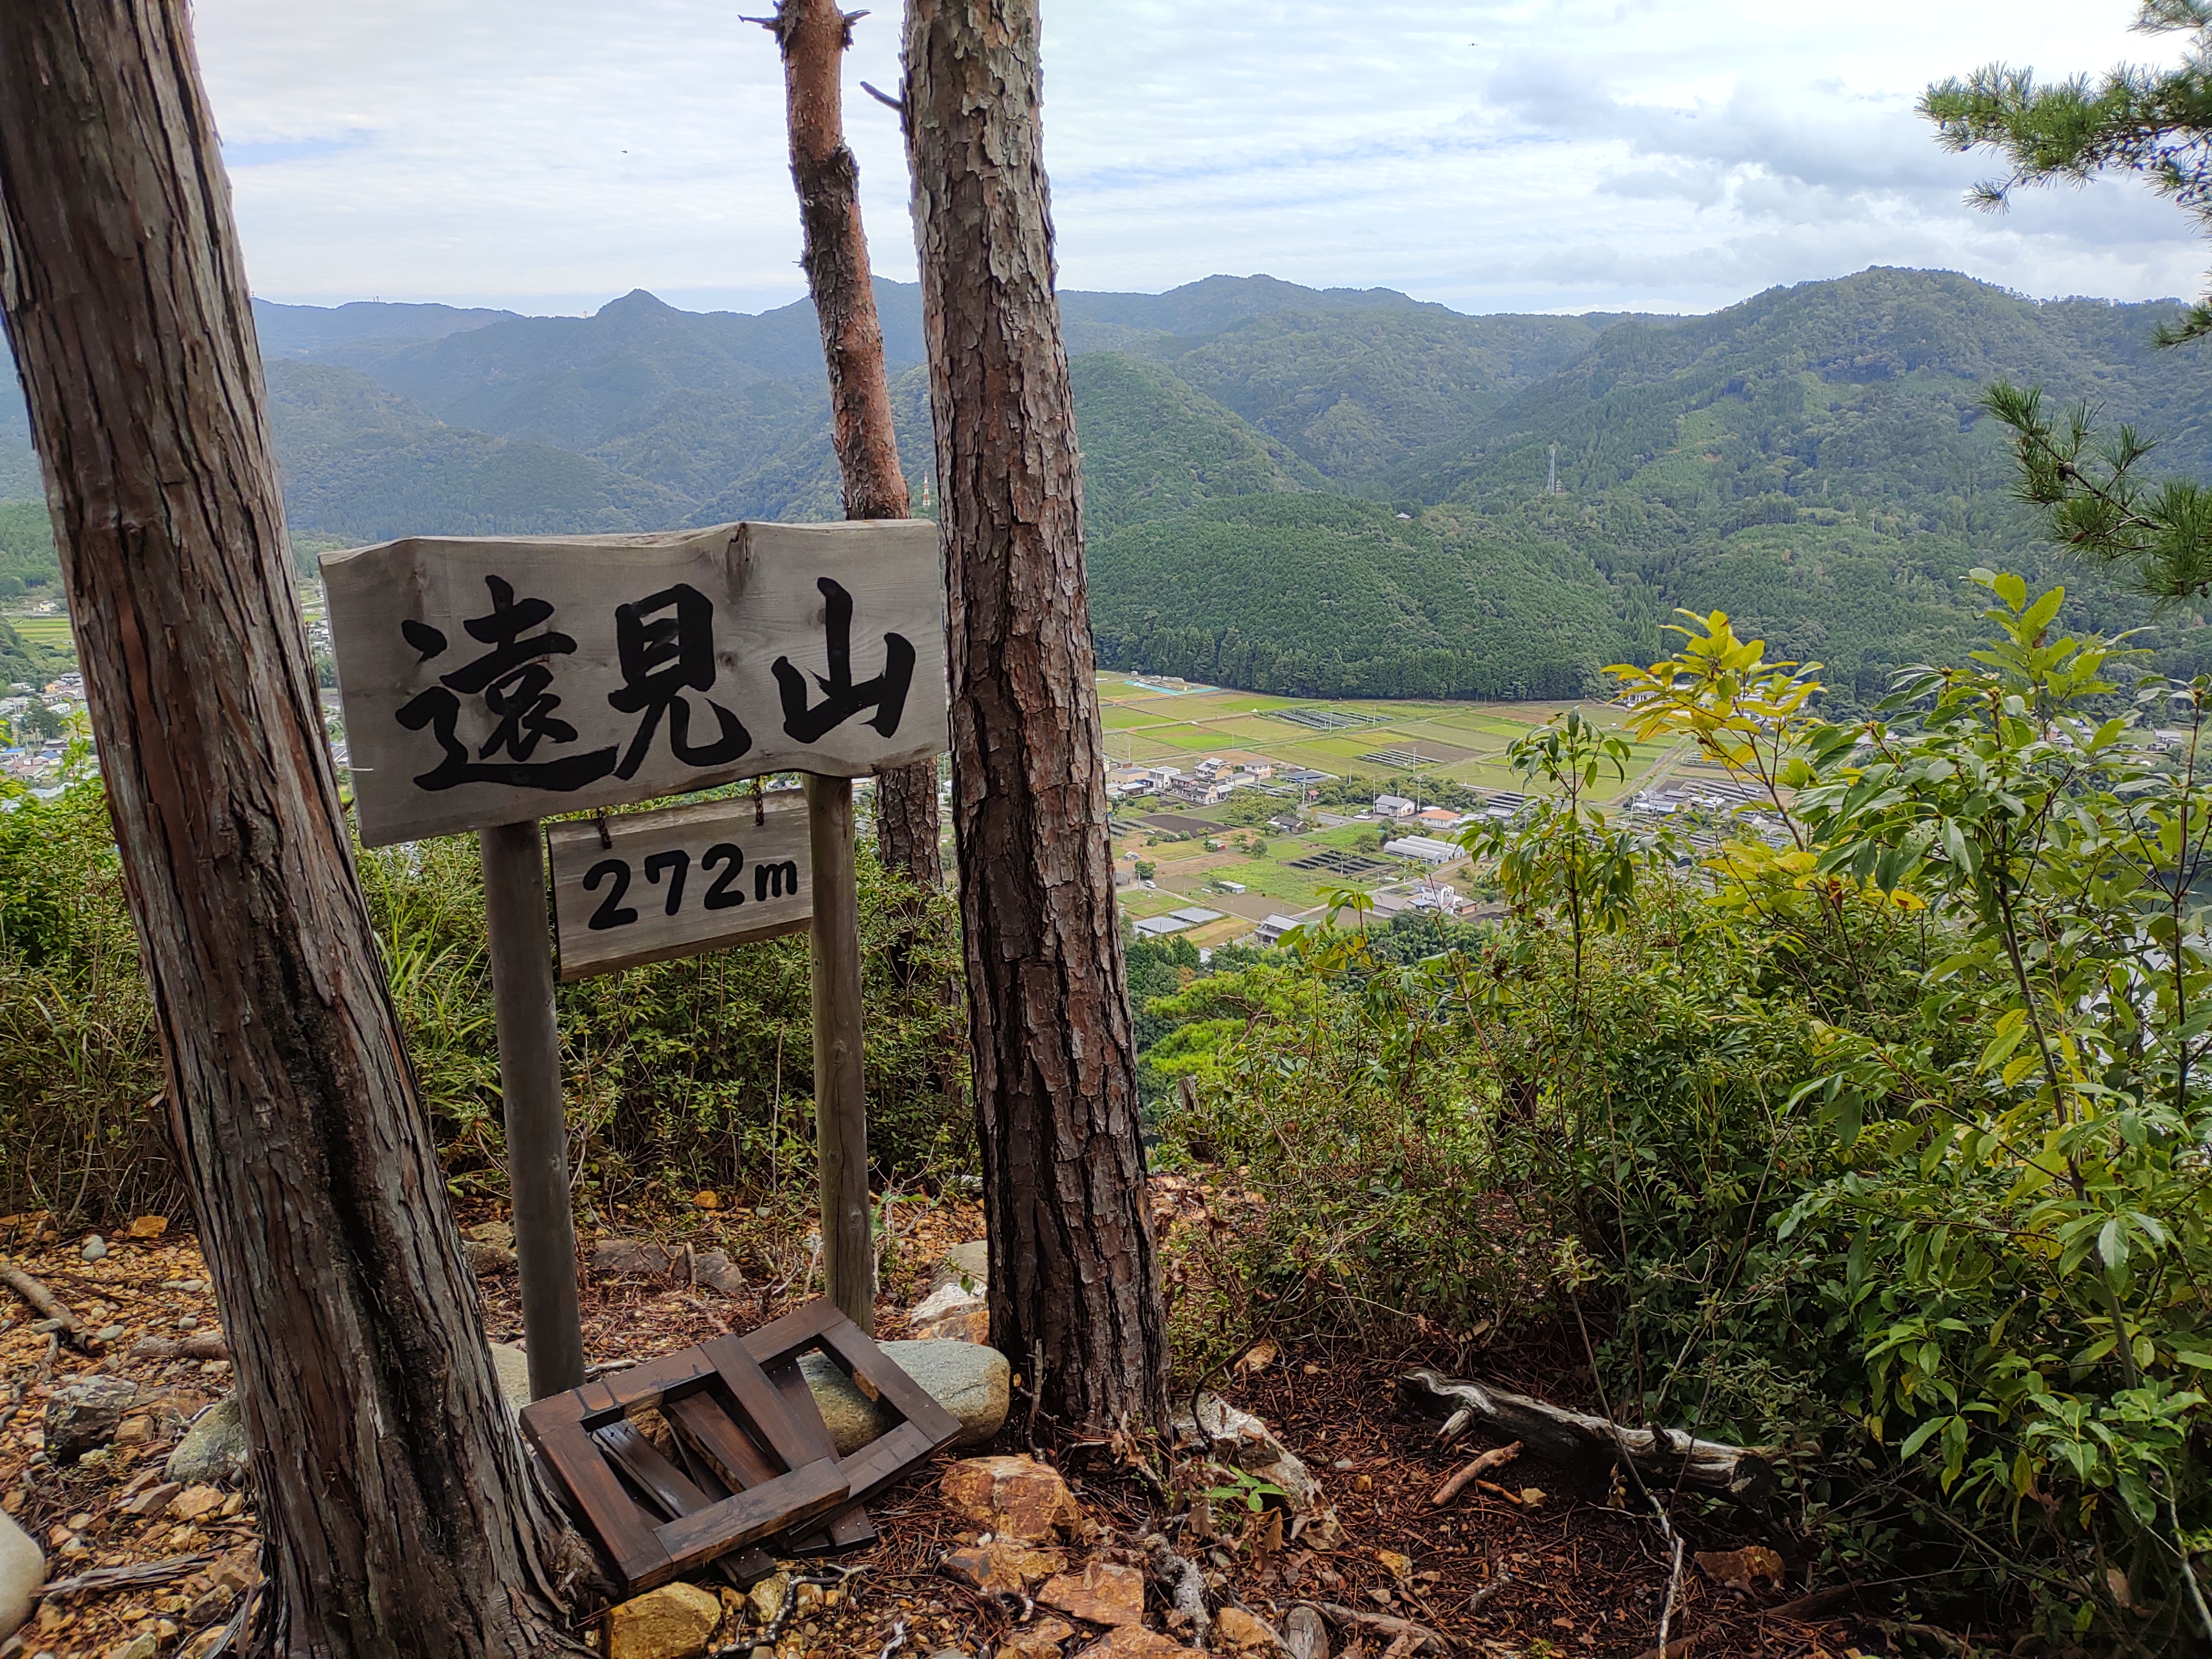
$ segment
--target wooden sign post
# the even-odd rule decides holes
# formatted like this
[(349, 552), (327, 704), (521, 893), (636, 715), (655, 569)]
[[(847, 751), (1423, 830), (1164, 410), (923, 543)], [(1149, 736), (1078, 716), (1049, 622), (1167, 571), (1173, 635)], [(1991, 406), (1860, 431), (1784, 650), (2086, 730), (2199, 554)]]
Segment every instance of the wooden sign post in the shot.
[[(629, 805), (781, 770), (805, 773), (824, 1267), (837, 1305), (866, 1330), (872, 1299), (850, 778), (939, 753), (947, 734), (943, 583), (934, 525), (897, 520), (799, 526), (738, 524), (665, 534), (588, 538), (411, 538), (327, 556), (323, 566), (363, 843), (373, 846), (473, 829), (481, 837), (531, 1388), (539, 1398), (582, 1382), (558, 1038), (538, 818)], [(739, 912), (792, 896), (736, 885), (744, 839), (726, 833), (693, 846), (707, 818), (562, 824), (553, 836), (556, 893), (593, 897), (562, 962), (563, 977), (682, 954), (801, 925), (807, 910)], [(566, 943), (580, 906), (562, 905)], [(603, 857), (575, 863), (604, 835)]]

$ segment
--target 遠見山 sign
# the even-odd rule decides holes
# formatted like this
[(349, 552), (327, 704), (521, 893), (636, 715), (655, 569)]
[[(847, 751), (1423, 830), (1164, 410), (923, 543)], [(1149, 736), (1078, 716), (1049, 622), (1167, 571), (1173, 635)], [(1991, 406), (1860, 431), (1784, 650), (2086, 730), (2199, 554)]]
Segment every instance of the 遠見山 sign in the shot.
[(733, 526), (666, 533), (580, 538), (412, 538), (326, 556), (323, 568), (362, 842), (373, 846), (672, 795), (783, 769), (848, 777), (936, 755), (947, 732), (943, 585), (936, 526), (924, 520)]

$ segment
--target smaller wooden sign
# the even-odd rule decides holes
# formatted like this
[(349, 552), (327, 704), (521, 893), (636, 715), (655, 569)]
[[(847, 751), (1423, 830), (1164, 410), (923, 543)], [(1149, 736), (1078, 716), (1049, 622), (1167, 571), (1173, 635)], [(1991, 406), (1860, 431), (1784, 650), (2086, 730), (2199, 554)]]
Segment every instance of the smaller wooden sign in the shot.
[(562, 981), (776, 936), (806, 928), (813, 909), (807, 808), (799, 791), (781, 792), (550, 824), (547, 831)]

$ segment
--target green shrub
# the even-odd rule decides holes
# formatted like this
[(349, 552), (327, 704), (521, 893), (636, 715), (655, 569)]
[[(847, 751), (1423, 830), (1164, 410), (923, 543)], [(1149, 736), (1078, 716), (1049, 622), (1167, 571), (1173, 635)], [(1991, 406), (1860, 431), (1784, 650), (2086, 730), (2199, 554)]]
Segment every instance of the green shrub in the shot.
[[(179, 1203), (163, 1130), (146, 1109), (164, 1076), (149, 997), (139, 966), (102, 794), (84, 783), (47, 802), (19, 792), (0, 817), (0, 1206), (45, 1206), (96, 1221)], [(803, 934), (583, 980), (558, 991), (573, 1156), (580, 1194), (602, 1205), (709, 1185), (805, 1204), (813, 1190), (809, 946)], [(498, 1072), (479, 866), (472, 837), (450, 837), (357, 853), (359, 866), (421, 1092), (456, 1191), (497, 1192), (505, 1187)], [(872, 1158), (882, 1178), (898, 1183), (974, 1167), (955, 902), (947, 894), (922, 896), (879, 866), (866, 845), (860, 854), (866, 1067)]]

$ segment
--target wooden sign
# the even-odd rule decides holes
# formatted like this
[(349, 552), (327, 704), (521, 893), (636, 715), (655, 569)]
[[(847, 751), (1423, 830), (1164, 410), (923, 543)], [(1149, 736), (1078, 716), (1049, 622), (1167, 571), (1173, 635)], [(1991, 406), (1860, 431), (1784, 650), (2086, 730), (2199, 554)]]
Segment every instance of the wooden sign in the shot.
[(756, 799), (746, 797), (554, 823), (547, 827), (561, 979), (564, 982), (615, 969), (788, 933), (808, 927), (813, 908), (807, 807), (800, 793), (786, 789)]
[(681, 793), (782, 769), (847, 778), (935, 755), (948, 745), (943, 586), (936, 526), (923, 520), (725, 526), (706, 530), (592, 538), (413, 538), (326, 556), (322, 562), (363, 843), (373, 846)]

